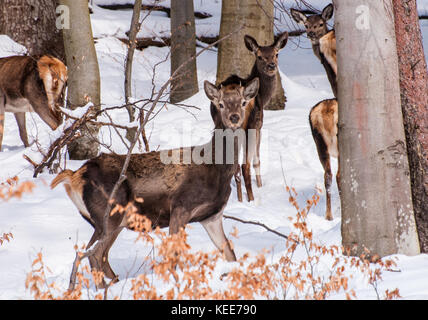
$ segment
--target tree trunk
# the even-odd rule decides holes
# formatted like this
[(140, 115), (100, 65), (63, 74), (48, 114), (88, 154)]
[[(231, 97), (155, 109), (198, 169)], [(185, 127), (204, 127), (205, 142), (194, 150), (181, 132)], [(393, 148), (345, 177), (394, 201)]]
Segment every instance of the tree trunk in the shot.
[[(133, 122), (135, 119), (134, 112), (135, 114), (135, 108), (129, 104), (129, 99), (132, 95), (132, 71), (133, 59), (136, 46), (136, 36), (140, 28), (140, 24), (139, 22), (142, 5), (142, 0), (136, 0), (134, 4), (133, 12), (129, 34), (129, 40), (128, 47), (127, 56), (125, 64), (125, 78), (124, 82), (125, 96), (125, 102), (126, 104), (130, 122)], [(126, 138), (132, 142), (135, 136), (137, 128), (130, 128), (126, 130)]]
[(171, 0), (171, 75), (183, 64), (186, 63), (186, 67), (171, 81), (170, 103), (178, 103), (192, 96), (199, 91), (198, 86), (196, 60), (190, 58), (196, 55), (195, 17), (194, 13), (193, 0)]
[(342, 242), (352, 255), (362, 255), (367, 248), (372, 256), (376, 254), (381, 257), (397, 253), (412, 255), (420, 253), (412, 203), (405, 135), (401, 109), (398, 66), (392, 4), (391, 0), (376, 1), (368, 0), (335, 0), (336, 12), (335, 24), (337, 43), (338, 60), (339, 142), (341, 179), (340, 183), (342, 212)]
[[(270, 45), (274, 42), (273, 22), (274, 10), (273, 1), (269, 0), (250, 0), (246, 1), (236, 0), (222, 0), (222, 8), (220, 30), (220, 38), (234, 32), (232, 36), (220, 43), (218, 49), (217, 79), (215, 83), (219, 84), (233, 74), (235, 74), (243, 78), (249, 77), (255, 59), (254, 55), (246, 48), (243, 37), (247, 34), (256, 39), (259, 45), (263, 46)], [(278, 75), (277, 90), (271, 101), (264, 109), (284, 109), (285, 105), (285, 97), (279, 74)], [(233, 31), (243, 28), (238, 32)]]
[[(70, 14), (70, 29), (63, 29), (65, 51), (68, 70), (68, 87), (67, 104), (72, 109), (83, 106), (90, 102), (94, 104), (96, 109), (100, 109), (100, 76), (98, 62), (95, 50), (87, 1), (61, 0), (61, 4), (68, 6)], [(94, 157), (98, 154), (99, 144), (97, 141), (98, 129), (96, 125), (87, 124), (82, 131), (82, 136), (70, 144), (68, 148), (71, 159), (85, 159)]]
[(423, 49), (421, 33), (416, 5), (416, 0), (393, 0), (394, 5), (395, 27), (399, 64), (401, 96), (401, 100), (409, 161), (413, 203), (421, 251), (427, 254), (428, 250), (428, 85), (427, 66)]
[(0, 0), (0, 34), (6, 34), (15, 41), (21, 44), (27, 48), (30, 55), (34, 56), (46, 54), (50, 54), (64, 61), (64, 49), (61, 31), (56, 28), (56, 0)]

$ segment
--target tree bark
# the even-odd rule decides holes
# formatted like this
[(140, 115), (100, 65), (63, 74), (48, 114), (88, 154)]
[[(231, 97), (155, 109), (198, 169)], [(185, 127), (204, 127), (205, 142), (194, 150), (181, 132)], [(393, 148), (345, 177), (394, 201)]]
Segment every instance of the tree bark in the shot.
[(393, 0), (395, 21), (395, 32), (397, 40), (397, 46), (400, 77), (401, 103), (404, 120), (412, 190), (412, 196), (421, 252), (428, 253), (428, 82), (427, 67), (422, 42), (422, 37), (419, 23), (416, 0)]
[[(221, 38), (241, 28), (240, 32), (236, 32), (230, 37), (219, 44), (218, 51), (217, 78), (216, 83), (219, 84), (233, 74), (246, 78), (250, 75), (255, 59), (254, 55), (245, 47), (244, 36), (248, 34), (257, 40), (258, 44), (262, 46), (271, 45), (274, 41), (273, 23), (274, 11), (273, 1), (269, 0), (250, 0), (246, 1), (234, 0), (223, 0), (221, 17), (220, 32), (219, 38)], [(276, 91), (269, 104), (264, 108), (273, 110), (284, 109), (286, 100), (280, 77), (278, 72)]]
[(61, 31), (56, 28), (56, 0), (2, 0), (0, 3), (0, 33), (5, 34), (28, 49), (29, 55), (36, 56), (46, 54), (50, 54), (64, 61), (64, 49)]
[(371, 255), (385, 256), (398, 253), (412, 255), (420, 253), (412, 202), (405, 136), (401, 109), (398, 66), (392, 4), (391, 0), (376, 1), (368, 0), (335, 0), (336, 12), (335, 24), (338, 56), (338, 79), (339, 123), (340, 181), (342, 216), (342, 242), (352, 255), (362, 255), (367, 248)]
[(186, 63), (186, 67), (171, 81), (170, 103), (178, 103), (196, 94), (199, 90), (198, 85), (196, 59), (188, 60), (196, 54), (195, 17), (194, 13), (193, 0), (171, 0), (171, 76), (182, 64)]
[[(94, 45), (87, 1), (61, 0), (61, 4), (69, 7), (70, 17), (70, 29), (63, 29), (65, 51), (68, 70), (68, 87), (67, 104), (72, 109), (86, 105), (89, 101), (95, 105), (94, 111), (100, 108), (100, 76), (98, 62)], [(68, 147), (69, 154), (71, 159), (85, 159), (94, 157), (98, 154), (99, 146), (97, 141), (98, 129), (96, 125), (87, 124), (82, 131), (82, 136), (71, 143)]]

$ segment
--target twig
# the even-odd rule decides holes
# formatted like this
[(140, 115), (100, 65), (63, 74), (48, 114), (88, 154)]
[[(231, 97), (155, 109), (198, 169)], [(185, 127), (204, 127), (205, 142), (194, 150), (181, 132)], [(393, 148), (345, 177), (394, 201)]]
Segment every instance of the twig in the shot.
[[(76, 133), (90, 118), (95, 116), (90, 114), (93, 108), (94, 107), (90, 107), (81, 118), (76, 121), (69, 127), (65, 129), (63, 135), (57, 139), (55, 141), (50, 147), (48, 152), (43, 158), (42, 162), (36, 166), (33, 176), (35, 178), (42, 172), (45, 167), (50, 168), (58, 153), (62, 148), (76, 138)], [(26, 160), (31, 163), (35, 163), (27, 155)]]
[(245, 220), (240, 219), (232, 216), (224, 215), (223, 216), (224, 218), (233, 220), (246, 224), (251, 224), (263, 227), (264, 228), (268, 231), (277, 235), (288, 240), (289, 238), (289, 237), (281, 233), (270, 228), (262, 223), (258, 222), (251, 221)]

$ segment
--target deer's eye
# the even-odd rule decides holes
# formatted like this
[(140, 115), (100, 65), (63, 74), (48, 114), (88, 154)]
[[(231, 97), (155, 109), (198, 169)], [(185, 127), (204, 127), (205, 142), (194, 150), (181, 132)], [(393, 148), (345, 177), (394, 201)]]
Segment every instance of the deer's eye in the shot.
[(323, 22), (322, 24), (321, 22), (320, 27), (324, 26)]
[(224, 106), (223, 103), (219, 103), (219, 106), (221, 109), (225, 107)]
[(258, 59), (261, 60), (262, 60), (262, 56), (258, 56)]
[(275, 56), (276, 56), (277, 59), (278, 57), (278, 53), (277, 52)]
[(244, 101), (242, 103), (242, 107), (245, 107), (247, 103), (248, 102)]

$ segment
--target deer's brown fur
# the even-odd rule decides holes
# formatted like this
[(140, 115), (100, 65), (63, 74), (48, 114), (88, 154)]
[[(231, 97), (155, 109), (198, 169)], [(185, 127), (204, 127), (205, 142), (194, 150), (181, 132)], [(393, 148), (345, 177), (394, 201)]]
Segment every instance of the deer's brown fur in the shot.
[(26, 128), (25, 117), (25, 112), (36, 112), (49, 127), (54, 131), (62, 122), (62, 117), (59, 108), (60, 103), (64, 86), (67, 79), (67, 70), (65, 65), (59, 60), (50, 56), (45, 55), (39, 58), (24, 56), (13, 56), (0, 59), (0, 151), (1, 147), (4, 127), (4, 112), (10, 112), (14, 113), (19, 129), (21, 139), (26, 147), (29, 146)]
[[(165, 164), (162, 160), (161, 152), (153, 152), (142, 154), (132, 154), (126, 173), (126, 179), (121, 185), (115, 197), (115, 203), (124, 206), (131, 203), (138, 209), (138, 213), (146, 216), (152, 223), (153, 227), (168, 227), (171, 234), (176, 233), (188, 223), (199, 222), (204, 226), (217, 248), (223, 251), (228, 261), (236, 261), (235, 254), (223, 231), (222, 220), (223, 210), (227, 203), (231, 191), (230, 182), (237, 169), (238, 164), (237, 159), (231, 164), (215, 162), (216, 142), (214, 133), (211, 142), (201, 149), (211, 148), (213, 164), (205, 163), (177, 163)], [(125, 161), (126, 155), (103, 154), (88, 161), (77, 171), (66, 170), (58, 175), (52, 182), (51, 187), (56, 187), (59, 183), (64, 182), (67, 193), (82, 215), (95, 229), (87, 248), (96, 242), (93, 255), (89, 257), (91, 268), (103, 271), (107, 277), (115, 279), (116, 277), (108, 262), (108, 251), (123, 227), (130, 228), (127, 220), (119, 211), (108, 217), (107, 225), (104, 216), (109, 196), (119, 176)], [(245, 120), (246, 106), (253, 105), (259, 86), (259, 80), (255, 79), (242, 87), (239, 83), (232, 83), (219, 89), (206, 81), (204, 87), (207, 95), (218, 112), (216, 114), (216, 127), (231, 132), (242, 128)], [(182, 154), (189, 151), (193, 152), (196, 147), (174, 149)], [(134, 200), (142, 197), (143, 202)], [(226, 151), (222, 150), (224, 158)], [(163, 151), (170, 152), (175, 150)]]

